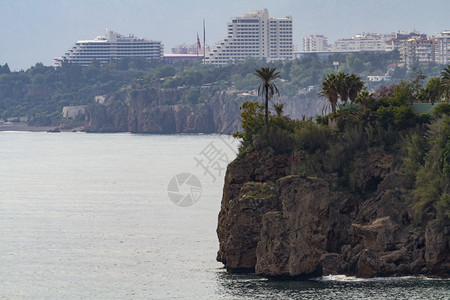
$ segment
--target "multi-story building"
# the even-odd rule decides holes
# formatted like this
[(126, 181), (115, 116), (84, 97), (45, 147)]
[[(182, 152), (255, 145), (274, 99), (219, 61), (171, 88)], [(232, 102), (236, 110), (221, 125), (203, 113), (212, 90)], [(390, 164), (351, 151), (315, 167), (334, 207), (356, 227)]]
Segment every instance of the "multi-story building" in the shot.
[(328, 44), (327, 37), (323, 35), (310, 35), (310, 36), (303, 38), (303, 51), (308, 52), (318, 52), (327, 51), (328, 49)]
[(205, 57), (205, 62), (216, 65), (222, 65), (243, 60), (247, 57), (265, 58), (269, 61), (291, 59), (293, 58), (292, 17), (290, 16), (283, 18), (270, 17), (267, 9), (264, 10), (250, 11), (250, 13), (231, 18), (231, 22), (227, 23), (228, 33), (227, 37), (214, 46)]
[(439, 33), (434, 36), (435, 46), (435, 60), (437, 63), (446, 64), (450, 64), (450, 30), (445, 30), (441, 33)]
[(400, 51), (400, 49), (402, 46), (402, 42), (414, 38), (422, 39), (423, 40), (427, 39), (427, 38), (426, 34), (421, 33), (417, 31), (409, 31), (405, 32), (391, 33), (393, 34), (392, 38), (389, 39), (385, 42), (387, 43), (386, 48), (387, 51), (391, 51), (396, 50)]
[(161, 42), (136, 37), (132, 35), (126, 37), (115, 32), (114, 31), (106, 30), (106, 36), (98, 36), (93, 40), (81, 40), (76, 42), (74, 46), (70, 49), (61, 57), (55, 58), (56, 64), (60, 66), (63, 62), (76, 63), (85, 66), (89, 65), (94, 59), (102, 63), (106, 63), (112, 60), (127, 57), (144, 57), (148, 59), (162, 59), (163, 55), (163, 46)]
[(332, 51), (338, 52), (359, 51), (386, 51), (386, 41), (394, 37), (393, 33), (388, 34), (368, 33), (364, 33), (351, 37), (353, 38), (340, 39), (335, 42)]
[(419, 37), (414, 37), (409, 39), (401, 41), (401, 45), (399, 50), (402, 62), (405, 66), (409, 69), (416, 64), (430, 63), (435, 61), (435, 42), (431, 39), (423, 39)]
[(186, 45), (184, 43), (180, 45), (177, 45), (171, 49), (172, 54), (203, 54), (201, 48), (200, 50), (197, 44)]

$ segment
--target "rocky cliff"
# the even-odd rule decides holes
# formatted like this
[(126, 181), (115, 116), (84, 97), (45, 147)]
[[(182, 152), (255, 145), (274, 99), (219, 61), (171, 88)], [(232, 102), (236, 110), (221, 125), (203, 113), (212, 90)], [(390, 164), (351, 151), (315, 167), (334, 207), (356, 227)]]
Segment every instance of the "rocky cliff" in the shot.
[(238, 117), (240, 113), (239, 107), (243, 99), (234, 100), (224, 93), (218, 93), (206, 103), (186, 105), (178, 105), (164, 104), (172, 102), (166, 99), (176, 99), (180, 92), (174, 91), (159, 91), (153, 95), (148, 93), (124, 96), (120, 95), (109, 96), (104, 105), (98, 104), (88, 106), (86, 110), (86, 123), (85, 128), (87, 132), (123, 132), (168, 134), (179, 133), (232, 133), (236, 131), (240, 123)]
[[(368, 160), (363, 178), (373, 191), (363, 196), (338, 188), (332, 178), (324, 179), (290, 175), (291, 156), (275, 154), (271, 148), (258, 151), (251, 149), (230, 164), (227, 171), (217, 231), (220, 245), (217, 258), (231, 272), (253, 272), (266, 276), (310, 277), (333, 274), (343, 274), (364, 277), (422, 274), (448, 277), (450, 268), (449, 239), (450, 223), (442, 220), (432, 220), (422, 226), (412, 225), (412, 213), (401, 189), (393, 184), (393, 176), (397, 176), (393, 167), (393, 157), (385, 153), (378, 153)], [(296, 161), (301, 161), (301, 157), (296, 157)]]
[[(95, 104), (87, 106), (86, 113), (85, 131), (90, 132), (122, 132), (167, 134), (182, 133), (219, 133), (232, 134), (240, 128), (240, 105), (245, 101), (255, 101), (259, 99), (255, 97), (239, 97), (232, 93), (220, 92), (215, 93), (206, 102), (194, 104), (170, 104), (183, 102), (181, 100), (189, 91), (173, 89), (148, 90), (133, 88), (129, 88), (128, 92), (118, 93), (107, 98), (104, 104)], [(300, 118), (304, 115), (308, 117), (317, 114), (322, 108), (324, 101), (315, 99), (296, 99), (278, 98), (274, 101), (285, 103), (285, 112), (295, 118)]]

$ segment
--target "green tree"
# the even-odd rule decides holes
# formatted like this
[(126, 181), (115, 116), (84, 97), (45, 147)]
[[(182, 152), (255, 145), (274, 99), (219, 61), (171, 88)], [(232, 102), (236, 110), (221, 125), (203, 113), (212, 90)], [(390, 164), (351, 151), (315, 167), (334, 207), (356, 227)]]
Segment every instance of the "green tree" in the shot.
[(7, 63), (5, 63), (2, 68), (1, 64), (0, 67), (0, 74), (4, 73), (5, 74), (10, 74), (11, 72), (9, 67)]
[(169, 65), (166, 65), (161, 67), (156, 70), (156, 75), (155, 73), (156, 78), (162, 78), (174, 76), (176, 74), (176, 70), (173, 66)]
[(342, 72), (340, 72), (337, 76), (337, 80), (336, 84), (337, 84), (336, 88), (339, 96), (342, 102), (346, 103), (349, 97), (349, 85), (350, 83), (348, 74), (346, 74)]
[(232, 135), (236, 138), (241, 138), (242, 142), (239, 148), (241, 154), (244, 149), (252, 144), (253, 137), (261, 133), (264, 126), (264, 120), (263, 122), (264, 113), (264, 109), (263, 105), (256, 102), (245, 101), (240, 107), (241, 111), (241, 123), (243, 132), (237, 132)]
[(433, 103), (439, 101), (441, 94), (441, 81), (439, 77), (434, 77), (430, 78), (425, 87), (422, 91), (421, 96), (422, 100), (427, 100)]
[(283, 115), (284, 105), (283, 103), (275, 103), (274, 105), (274, 109), (276, 113), (277, 116), (281, 117)]
[(356, 99), (364, 87), (364, 83), (362, 82), (360, 77), (356, 76), (355, 74), (351, 74), (348, 78), (349, 84), (349, 89), (348, 96), (351, 103), (353, 103)]
[(450, 98), (450, 65), (449, 65), (441, 72), (440, 77), (440, 86), (442, 90), (442, 96), (447, 100), (449, 100)]
[(263, 94), (265, 101), (265, 124), (267, 127), (268, 121), (268, 113), (269, 111), (268, 106), (268, 102), (276, 92), (279, 96), (279, 91), (277, 87), (273, 82), (280, 77), (279, 72), (276, 72), (276, 68), (267, 67), (263, 67), (255, 70), (255, 75), (259, 77), (262, 81), (258, 88), (258, 95)]
[(336, 112), (336, 109), (339, 96), (337, 87), (338, 85), (338, 78), (336, 74), (330, 73), (332, 74), (328, 74), (321, 84), (322, 88), (322, 89), (319, 95), (320, 95), (328, 99), (329, 102), (333, 113)]

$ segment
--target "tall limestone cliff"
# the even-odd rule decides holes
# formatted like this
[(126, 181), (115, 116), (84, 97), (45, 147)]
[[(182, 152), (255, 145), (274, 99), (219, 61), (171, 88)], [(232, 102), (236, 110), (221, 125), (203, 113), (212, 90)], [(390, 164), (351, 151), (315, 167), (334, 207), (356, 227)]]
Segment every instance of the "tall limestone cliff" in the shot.
[(86, 110), (86, 123), (85, 128), (87, 132), (123, 132), (168, 134), (179, 133), (231, 133), (236, 131), (239, 123), (238, 119), (240, 102), (232, 99), (224, 93), (216, 95), (206, 103), (188, 105), (164, 104), (170, 102), (168, 99), (178, 99), (180, 92), (175, 90), (159, 91), (153, 94), (146, 91), (133, 93), (129, 95), (115, 95), (108, 97), (104, 105), (98, 104), (88, 106)]
[[(420, 227), (412, 224), (412, 213), (403, 196), (401, 187), (395, 185), (394, 156), (381, 151), (370, 156), (363, 180), (369, 185), (374, 189), (364, 197), (336, 187), (331, 176), (326, 179), (290, 175), (291, 156), (276, 154), (270, 147), (260, 150), (251, 149), (230, 164), (227, 171), (217, 231), (220, 245), (217, 258), (230, 272), (252, 272), (269, 277), (311, 277), (333, 274), (343, 274), (364, 277), (410, 275), (422, 274), (448, 277), (450, 269), (450, 225), (448, 221), (432, 220)], [(301, 157), (296, 157), (296, 161), (301, 161)]]
[[(127, 91), (108, 96), (104, 104), (95, 104), (87, 106), (86, 113), (85, 131), (90, 132), (122, 132), (167, 134), (182, 133), (219, 133), (232, 134), (240, 128), (240, 105), (245, 101), (256, 101), (260, 98), (252, 97), (239, 97), (232, 93), (220, 91), (214, 94), (206, 102), (195, 104), (170, 104), (174, 103), (181, 103), (180, 99), (184, 96), (185, 90), (169, 89), (150, 90), (133, 87), (129, 87)], [(296, 99), (278, 98), (273, 100), (286, 103), (286, 113), (298, 118), (304, 116), (316, 115), (321, 109), (323, 105), (323, 100), (311, 99)]]

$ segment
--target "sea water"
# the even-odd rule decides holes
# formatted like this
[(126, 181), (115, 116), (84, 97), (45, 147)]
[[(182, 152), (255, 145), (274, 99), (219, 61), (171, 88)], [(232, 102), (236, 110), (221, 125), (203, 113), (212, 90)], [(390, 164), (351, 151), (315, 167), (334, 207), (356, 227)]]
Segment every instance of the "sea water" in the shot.
[(237, 142), (229, 136), (213, 135), (162, 135), (0, 132), (0, 298), (10, 299), (71, 298), (121, 299), (128, 298), (151, 299), (250, 299), (258, 298), (343, 299), (450, 299), (450, 281), (417, 277), (361, 279), (342, 276), (332, 276), (308, 280), (273, 281), (250, 274), (239, 275), (227, 273), (215, 259), (218, 246), (216, 234), (217, 216), (219, 212), (226, 164), (236, 157)]

